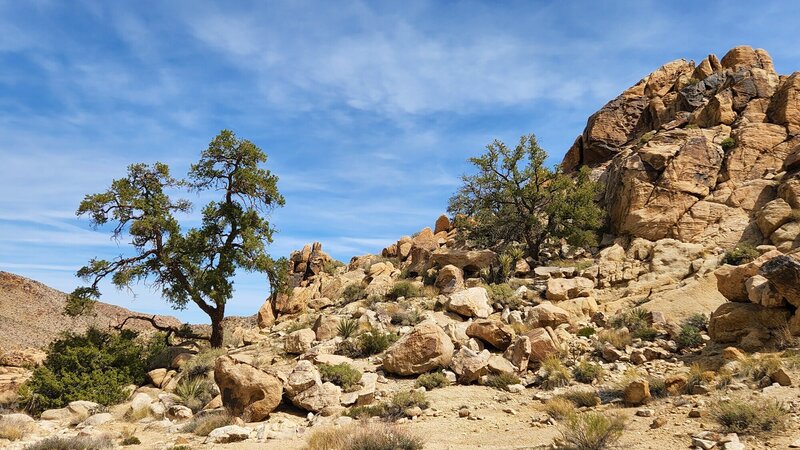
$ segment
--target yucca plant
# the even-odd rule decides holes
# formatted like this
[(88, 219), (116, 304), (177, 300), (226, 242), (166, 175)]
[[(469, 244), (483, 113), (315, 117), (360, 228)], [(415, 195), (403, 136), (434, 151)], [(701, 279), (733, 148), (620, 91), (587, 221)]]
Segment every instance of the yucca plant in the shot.
[(354, 335), (358, 328), (358, 323), (355, 319), (349, 318), (345, 318), (340, 321), (337, 327), (337, 334), (343, 338), (346, 339)]

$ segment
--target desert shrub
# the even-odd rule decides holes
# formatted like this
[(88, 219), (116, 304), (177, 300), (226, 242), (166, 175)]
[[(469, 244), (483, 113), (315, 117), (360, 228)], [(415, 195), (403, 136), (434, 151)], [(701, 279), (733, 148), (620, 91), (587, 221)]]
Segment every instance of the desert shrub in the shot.
[(207, 436), (212, 431), (217, 428), (233, 424), (235, 419), (227, 413), (212, 413), (193, 418), (181, 428), (181, 432), (188, 433), (192, 433), (198, 436)]
[(576, 408), (574, 403), (563, 397), (559, 396), (555, 396), (545, 402), (544, 409), (547, 414), (554, 419), (558, 420), (562, 420), (576, 414)]
[(401, 297), (408, 298), (418, 297), (420, 295), (420, 291), (418, 287), (413, 283), (409, 281), (401, 281), (394, 284), (390, 291), (386, 295), (386, 297), (391, 300), (396, 300)]
[(491, 284), (486, 287), (490, 298), (493, 302), (498, 303), (513, 310), (513, 309), (517, 309), (522, 306), (522, 302), (518, 297), (513, 289), (506, 283), (502, 283), (498, 284)]
[(583, 327), (577, 330), (576, 335), (582, 337), (589, 337), (595, 334), (596, 330), (592, 327)]
[(134, 436), (130, 436), (125, 438), (121, 441), (121, 446), (136, 445), (140, 445), (141, 441), (138, 437)]
[(686, 393), (691, 393), (694, 387), (704, 385), (708, 383), (713, 380), (713, 376), (711, 372), (707, 371), (698, 364), (693, 364), (688, 372), (687, 379), (684, 389)]
[(761, 356), (757, 355), (749, 355), (738, 361), (738, 375), (757, 381), (758, 380), (773, 373), (783, 366), (780, 358), (776, 355), (765, 355)]
[(346, 363), (341, 363), (336, 365), (320, 364), (318, 367), (323, 382), (330, 382), (341, 387), (346, 391), (347, 391), (356, 386), (361, 379), (362, 375), (361, 372)]
[(732, 137), (728, 137), (724, 139), (720, 143), (723, 150), (728, 150), (733, 149), (736, 145), (736, 141)]
[(161, 332), (155, 332), (147, 340), (143, 350), (146, 370), (151, 370), (157, 368), (169, 367), (171, 363), (171, 354), (168, 350), (168, 346), (165, 333)]
[(635, 332), (638, 330), (649, 327), (649, 314), (646, 310), (639, 308), (631, 308), (633, 309), (623, 311), (612, 317), (609, 321), (610, 327), (619, 328), (626, 328), (631, 332)]
[(699, 329), (692, 325), (688, 324), (682, 325), (678, 334), (675, 338), (676, 343), (680, 349), (696, 347), (703, 343), (702, 336)]
[(599, 405), (601, 400), (597, 393), (593, 390), (579, 389), (581, 390), (574, 390), (568, 391), (560, 395), (563, 398), (571, 402), (578, 407), (591, 407)]
[(620, 350), (624, 350), (626, 346), (631, 345), (632, 339), (629, 332), (625, 330), (605, 329), (598, 333), (596, 338), (599, 347), (607, 343)]
[(493, 388), (501, 390), (505, 390), (511, 385), (520, 384), (520, 379), (516, 375), (508, 373), (502, 373), (500, 374), (493, 374), (488, 376), (486, 380), (485, 385)]
[(114, 447), (114, 442), (108, 437), (96, 437), (78, 436), (76, 437), (50, 437), (32, 444), (25, 447), (25, 450), (100, 450), (109, 449)]
[(779, 402), (768, 400), (756, 402), (748, 400), (732, 399), (727, 401), (719, 401), (712, 408), (712, 414), (715, 419), (723, 428), (725, 432), (748, 434), (752, 434), (777, 430), (783, 428), (787, 419), (787, 413)]
[(599, 450), (611, 447), (619, 440), (625, 428), (625, 419), (619, 415), (607, 415), (597, 412), (590, 412), (582, 414), (569, 416), (560, 431), (561, 435), (556, 442), (556, 448), (560, 449), (581, 450)]
[(664, 378), (652, 376), (648, 376), (647, 379), (649, 385), (649, 389), (652, 397), (657, 398), (661, 398), (666, 397), (668, 393), (666, 386), (666, 382)]
[(346, 356), (350, 358), (358, 358), (363, 356), (361, 349), (361, 347), (358, 342), (350, 339), (347, 339), (340, 342), (336, 345), (335, 354), (340, 355)]
[(550, 355), (541, 364), (540, 372), (542, 375), (542, 387), (546, 389), (553, 389), (559, 387), (565, 386), (570, 383), (571, 375), (569, 370), (556, 355)]
[(708, 317), (701, 313), (695, 313), (690, 316), (683, 321), (681, 325), (688, 326), (692, 326), (699, 330), (707, 330), (708, 321)]
[(579, 361), (572, 369), (572, 373), (575, 380), (584, 383), (591, 383), (594, 381), (598, 381), (602, 379), (604, 375), (604, 368), (599, 364), (593, 363), (584, 358)]
[(385, 350), (398, 339), (398, 335), (388, 332), (383, 332), (376, 330), (372, 330), (359, 335), (359, 345), (362, 353), (367, 356), (377, 354), (382, 352)]
[(175, 390), (175, 394), (179, 396), (183, 405), (189, 408), (195, 413), (200, 410), (213, 399), (212, 387), (212, 382), (204, 376), (197, 376), (193, 377), (185, 377), (178, 383)]
[(420, 375), (416, 381), (416, 386), (423, 387), (427, 390), (431, 390), (437, 388), (445, 387), (449, 385), (450, 381), (443, 372), (433, 372)]
[(405, 416), (405, 411), (414, 407), (425, 409), (429, 407), (429, 403), (423, 392), (415, 391), (396, 392), (391, 401), (371, 405), (361, 406), (356, 406), (349, 409), (346, 414), (348, 417), (358, 418), (379, 417), (385, 420), (396, 420)]
[(423, 446), (423, 441), (415, 435), (400, 428), (386, 424), (374, 423), (365, 426), (360, 424), (356, 424), (344, 427), (330, 428), (324, 428), (313, 433), (309, 439), (306, 450), (421, 450)]
[(342, 297), (346, 303), (351, 303), (356, 301), (361, 300), (367, 297), (366, 288), (360, 283), (354, 283), (349, 285), (343, 290)]
[(330, 275), (335, 275), (338, 268), (344, 266), (343, 262), (336, 260), (330, 260), (323, 263), (322, 271)]
[(114, 404), (123, 401), (127, 397), (124, 387), (130, 384), (138, 384), (144, 380), (145, 368), (142, 346), (135, 342), (136, 333), (126, 330), (119, 333), (107, 333), (91, 328), (84, 334), (69, 333), (50, 344), (44, 365), (35, 369), (32, 376), (21, 389), (21, 402), (30, 412), (37, 413), (47, 409), (64, 407), (69, 402), (77, 400), (89, 400), (105, 405)]
[(187, 378), (206, 376), (214, 367), (216, 359), (226, 353), (225, 349), (205, 348), (191, 358), (187, 360), (181, 368), (181, 370)]
[(343, 338), (347, 339), (353, 335), (358, 329), (358, 324), (357, 320), (350, 318), (345, 318), (340, 321), (337, 326), (337, 334)]
[(659, 332), (649, 325), (644, 327), (637, 329), (632, 333), (632, 337), (635, 338), (641, 339), (644, 341), (653, 341), (659, 336)]
[(424, 318), (422, 314), (419, 309), (415, 308), (409, 308), (411, 309), (400, 310), (394, 313), (391, 318), (391, 323), (406, 326), (414, 326), (421, 322)]
[(724, 256), (722, 262), (726, 264), (739, 265), (750, 262), (755, 259), (760, 255), (757, 249), (752, 244), (746, 243), (742, 243), (737, 245), (734, 249), (727, 251)]
[(21, 439), (31, 429), (31, 422), (16, 418), (8, 417), (0, 417), (0, 439), (6, 439), (12, 441)]

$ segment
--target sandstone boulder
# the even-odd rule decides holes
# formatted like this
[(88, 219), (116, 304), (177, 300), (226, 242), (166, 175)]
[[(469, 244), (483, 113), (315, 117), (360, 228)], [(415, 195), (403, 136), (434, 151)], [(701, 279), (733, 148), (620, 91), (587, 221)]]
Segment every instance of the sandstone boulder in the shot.
[(779, 87), (771, 101), (767, 112), (767, 116), (770, 121), (774, 123), (786, 126), (790, 134), (795, 135), (800, 131), (800, 72), (795, 72), (784, 81)]
[(290, 333), (286, 336), (284, 344), (285, 351), (290, 354), (301, 354), (307, 352), (316, 338), (316, 333), (311, 329), (305, 328)]
[(404, 376), (425, 373), (439, 367), (447, 367), (453, 355), (454, 346), (451, 340), (443, 330), (433, 321), (429, 320), (416, 325), (413, 330), (401, 338), (388, 349), (383, 359), (383, 367), (387, 372)]
[(490, 250), (459, 250), (440, 248), (430, 254), (430, 261), (440, 267), (451, 265), (459, 268), (467, 275), (475, 276), (479, 273), (481, 269), (487, 268), (495, 262), (497, 258), (497, 254)]
[(447, 309), (460, 315), (466, 317), (488, 318), (493, 311), (492, 307), (490, 306), (488, 294), (485, 288), (481, 287), (474, 287), (451, 294), (447, 305)]
[(477, 338), (499, 350), (504, 351), (510, 346), (514, 339), (515, 333), (513, 329), (508, 325), (497, 321), (486, 319), (473, 321), (466, 330), (467, 336)]
[(435, 222), (434, 234), (436, 235), (442, 232), (448, 232), (452, 229), (452, 225), (450, 219), (445, 215), (441, 215)]
[(736, 266), (726, 264), (714, 271), (714, 274), (718, 282), (718, 290), (724, 297), (733, 302), (748, 302), (749, 298), (745, 283), (747, 279), (751, 278), (757, 274), (761, 266), (768, 260), (782, 254), (778, 251), (770, 251), (748, 263)]
[(532, 350), (531, 342), (529, 337), (524, 335), (516, 336), (516, 337), (513, 343), (508, 348), (504, 354), (504, 357), (510, 361), (521, 372), (526, 370), (531, 356)]
[(776, 333), (787, 327), (791, 312), (784, 308), (768, 308), (751, 303), (724, 303), (710, 316), (709, 327), (709, 335), (715, 342), (724, 343), (736, 343), (739, 347), (749, 350), (760, 349), (774, 337)]
[(454, 354), (449, 366), (457, 376), (458, 382), (462, 384), (469, 384), (476, 381), (488, 373), (488, 364), (491, 354), (486, 350), (479, 353), (466, 347), (462, 347)]
[(225, 355), (216, 359), (214, 374), (215, 381), (220, 390), (223, 405), (234, 416), (241, 417), (247, 422), (264, 420), (280, 403), (283, 392), (283, 386), (279, 379), (256, 368), (247, 364), (239, 362), (229, 356)]
[(530, 359), (537, 362), (543, 361), (552, 354), (556, 354), (559, 350), (559, 346), (552, 336), (547, 330), (546, 328), (536, 328), (525, 333), (525, 336), (529, 339), (531, 347)]
[(569, 278), (552, 278), (547, 281), (547, 286), (546, 297), (548, 300), (559, 301), (580, 297), (586, 297), (590, 296), (594, 287), (594, 282), (589, 279), (581, 277)]
[(549, 302), (544, 302), (531, 308), (526, 308), (525, 313), (526, 324), (527, 323), (534, 327), (557, 327), (558, 325), (565, 324), (570, 322), (570, 314), (565, 310)]
[(778, 294), (795, 307), (800, 307), (800, 261), (792, 257), (784, 255), (780, 255), (765, 262), (761, 267), (759, 273), (767, 279)]
[(638, 406), (648, 402), (651, 398), (648, 381), (644, 379), (640, 379), (631, 382), (624, 390), (624, 401), (627, 406)]
[(464, 288), (463, 272), (459, 268), (453, 265), (447, 265), (439, 270), (434, 285), (439, 289), (441, 294), (449, 294), (460, 290)]
[(792, 220), (792, 208), (785, 200), (778, 198), (766, 204), (758, 214), (756, 223), (764, 236), (769, 236), (780, 227)]
[(745, 284), (749, 299), (752, 303), (759, 304), (765, 307), (783, 307), (787, 305), (783, 297), (772, 288), (770, 282), (764, 277), (759, 274), (748, 279)]

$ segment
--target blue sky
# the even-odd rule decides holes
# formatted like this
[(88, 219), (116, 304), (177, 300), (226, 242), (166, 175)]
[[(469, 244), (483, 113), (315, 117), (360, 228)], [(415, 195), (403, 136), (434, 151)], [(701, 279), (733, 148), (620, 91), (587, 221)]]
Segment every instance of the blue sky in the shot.
[[(556, 164), (578, 134), (593, 111), (660, 65), (676, 58), (699, 59), (744, 43), (769, 50), (780, 73), (800, 70), (800, 47), (795, 36), (800, 10), (798, 2), (701, 2), (423, 1), (379, 2), (27, 1), (0, 1), (0, 269), (21, 274), (68, 292), (79, 283), (73, 273), (92, 256), (111, 257), (127, 250), (73, 215), (84, 194), (101, 191), (132, 162), (166, 161), (181, 176), (220, 129), (229, 128), (263, 148), (288, 204), (272, 216), (279, 232), (270, 252), (279, 256), (316, 239), (339, 260), (379, 249), (400, 237), (434, 223), (467, 167), (465, 161), (495, 137), (510, 142), (533, 131)], [(187, 321), (202, 322), (206, 317), (194, 307), (175, 313), (146, 286), (125, 293), (105, 287), (103, 300), (148, 312), (174, 314)], [(263, 275), (240, 274), (228, 314), (253, 315), (269, 290)], [(190, 226), (197, 214), (184, 218)]]

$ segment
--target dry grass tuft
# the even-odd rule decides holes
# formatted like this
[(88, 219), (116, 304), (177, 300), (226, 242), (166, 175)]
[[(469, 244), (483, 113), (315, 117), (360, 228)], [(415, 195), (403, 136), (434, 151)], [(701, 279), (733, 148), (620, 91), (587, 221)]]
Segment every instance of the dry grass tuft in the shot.
[(306, 450), (421, 450), (424, 442), (417, 436), (403, 429), (393, 425), (382, 423), (370, 423), (368, 424), (358, 424), (337, 428), (327, 428), (314, 432), (309, 439)]

